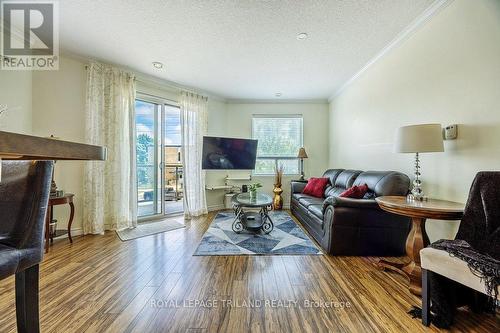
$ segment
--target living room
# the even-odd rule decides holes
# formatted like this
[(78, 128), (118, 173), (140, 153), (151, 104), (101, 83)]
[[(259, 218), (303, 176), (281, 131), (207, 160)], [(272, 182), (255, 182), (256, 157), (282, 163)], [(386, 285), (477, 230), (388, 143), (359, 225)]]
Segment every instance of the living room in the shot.
[[(457, 330), (486, 332), (498, 330), (499, 220), (500, 118), (500, 4), (497, 0), (333, 1), (150, 1), (140, 4), (111, 1), (49, 1), (53, 15), (45, 16), (44, 7), (32, 7), (46, 19), (53, 18), (55, 64), (40, 61), (32, 68), (19, 61), (37, 56), (9, 52), (31, 46), (15, 20), (21, 1), (2, 1), (2, 67), (0, 71), (0, 266), (0, 332), (63, 332), (263, 331), (284, 332)], [(43, 45), (46, 31), (36, 30), (41, 21), (28, 26)], [(212, 167), (203, 164), (214, 153), (220, 157)], [(442, 240), (468, 241), (472, 250), (456, 243)], [(243, 167), (233, 166), (248, 158), (254, 163)]]

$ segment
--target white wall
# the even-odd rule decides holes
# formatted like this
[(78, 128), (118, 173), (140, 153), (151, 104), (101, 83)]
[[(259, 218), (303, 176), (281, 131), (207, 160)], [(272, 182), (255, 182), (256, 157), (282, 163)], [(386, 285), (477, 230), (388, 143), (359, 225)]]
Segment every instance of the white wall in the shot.
[[(226, 136), (227, 118), (227, 103), (213, 99), (209, 99), (208, 112), (208, 120), (207, 135), (214, 136)], [(225, 190), (207, 190), (206, 193), (207, 205), (209, 210), (223, 209), (223, 205)], [(223, 185), (224, 183), (225, 172), (206, 171), (206, 177), (205, 179), (206, 185)]]
[(0, 130), (19, 133), (30, 134), (32, 130), (32, 71), (8, 71), (2, 70), (0, 73), (0, 105), (7, 105), (8, 111), (4, 112), (0, 117)]
[[(392, 144), (395, 131), (399, 126), (422, 123), (458, 124), (458, 140), (445, 142), (445, 153), (422, 154), (422, 170), (424, 191), (431, 197), (465, 202), (473, 178), (479, 170), (500, 170), (500, 2), (492, 0), (471, 1), (467, 0), (455, 0), (400, 46), (392, 50), (372, 66), (333, 100), (330, 106), (330, 166), (347, 168), (400, 170), (412, 176), (413, 155), (392, 153)], [(430, 221), (427, 225), (431, 241), (442, 237), (453, 238), (459, 223)]]
[[(251, 138), (252, 114), (267, 114), (271, 115), (284, 114), (299, 114), (303, 116), (304, 138), (304, 145), (310, 158), (304, 161), (305, 177), (322, 175), (328, 165), (328, 104), (322, 103), (228, 103), (224, 121), (220, 116), (217, 121), (221, 122), (217, 130), (213, 127), (209, 134), (223, 136), (246, 138)], [(234, 171), (207, 171), (207, 185), (223, 185), (225, 175), (235, 176), (244, 175), (248, 176), (248, 172)], [(274, 176), (253, 176), (252, 181), (247, 183), (260, 182), (263, 186), (262, 191), (272, 195)], [(298, 175), (284, 177), (283, 190), (284, 205), (289, 207), (290, 197), (290, 180), (297, 179)], [(221, 208), (222, 203), (223, 191), (216, 197), (211, 193), (216, 191), (207, 191), (207, 195), (209, 206)], [(237, 181), (235, 185), (246, 183)]]
[[(56, 71), (37, 71), (33, 73), (33, 134), (44, 137), (53, 135), (63, 140), (79, 142), (84, 142), (85, 135), (84, 131), (85, 93), (86, 71), (83, 62), (64, 57), (60, 57), (60, 69)], [(82, 226), (82, 205), (83, 171), (84, 162), (78, 161), (58, 161), (55, 166), (55, 180), (59, 188), (67, 192), (74, 193), (75, 215), (72, 227), (74, 234), (80, 233)], [(69, 206), (54, 206), (54, 218), (58, 220), (58, 229), (64, 228), (67, 224), (69, 216)]]

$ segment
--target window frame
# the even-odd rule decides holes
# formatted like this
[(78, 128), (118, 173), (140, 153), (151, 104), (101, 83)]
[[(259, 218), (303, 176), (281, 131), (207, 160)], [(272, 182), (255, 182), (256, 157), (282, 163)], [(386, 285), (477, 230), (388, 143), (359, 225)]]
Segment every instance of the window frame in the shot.
[[(304, 127), (303, 122), (304, 122), (302, 114), (253, 114), (252, 116), (251, 131), (252, 139), (257, 139), (254, 135), (254, 120), (260, 118), (274, 119), (285, 118), (300, 119), (300, 147), (304, 147)], [(300, 175), (300, 169), (299, 158), (295, 156), (268, 156), (260, 157), (257, 155), (255, 160), (274, 160), (276, 168), (279, 160), (296, 160), (298, 166), (297, 173), (284, 173), (284, 175), (289, 176), (293, 176)], [(257, 173), (255, 169), (252, 171), (252, 175), (259, 176), (274, 176), (274, 172), (272, 173)]]

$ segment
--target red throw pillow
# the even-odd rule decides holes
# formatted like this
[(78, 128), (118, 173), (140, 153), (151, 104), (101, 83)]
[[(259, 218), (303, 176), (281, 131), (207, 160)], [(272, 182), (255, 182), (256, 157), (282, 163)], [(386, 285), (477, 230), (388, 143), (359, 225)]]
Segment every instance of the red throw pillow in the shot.
[(358, 186), (353, 186), (340, 194), (340, 197), (344, 197), (351, 198), (360, 199), (364, 197), (368, 190), (368, 186), (365, 184)]
[(327, 178), (317, 178), (311, 177), (309, 180), (302, 193), (310, 195), (315, 197), (322, 198), (326, 186), (327, 186), (329, 179)]

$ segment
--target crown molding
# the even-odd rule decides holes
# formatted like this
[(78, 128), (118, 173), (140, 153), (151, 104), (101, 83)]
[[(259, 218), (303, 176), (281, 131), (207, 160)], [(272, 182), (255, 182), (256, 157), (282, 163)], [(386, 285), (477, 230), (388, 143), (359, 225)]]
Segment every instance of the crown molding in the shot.
[(328, 98), (328, 101), (331, 102), (338, 96), (370, 67), (383, 57), (393, 49), (399, 46), (409, 38), (429, 21), (429, 20), (454, 1), (455, 0), (436, 0), (420, 15), (414, 20), (379, 52), (371, 59), (357, 72), (349, 79)]

